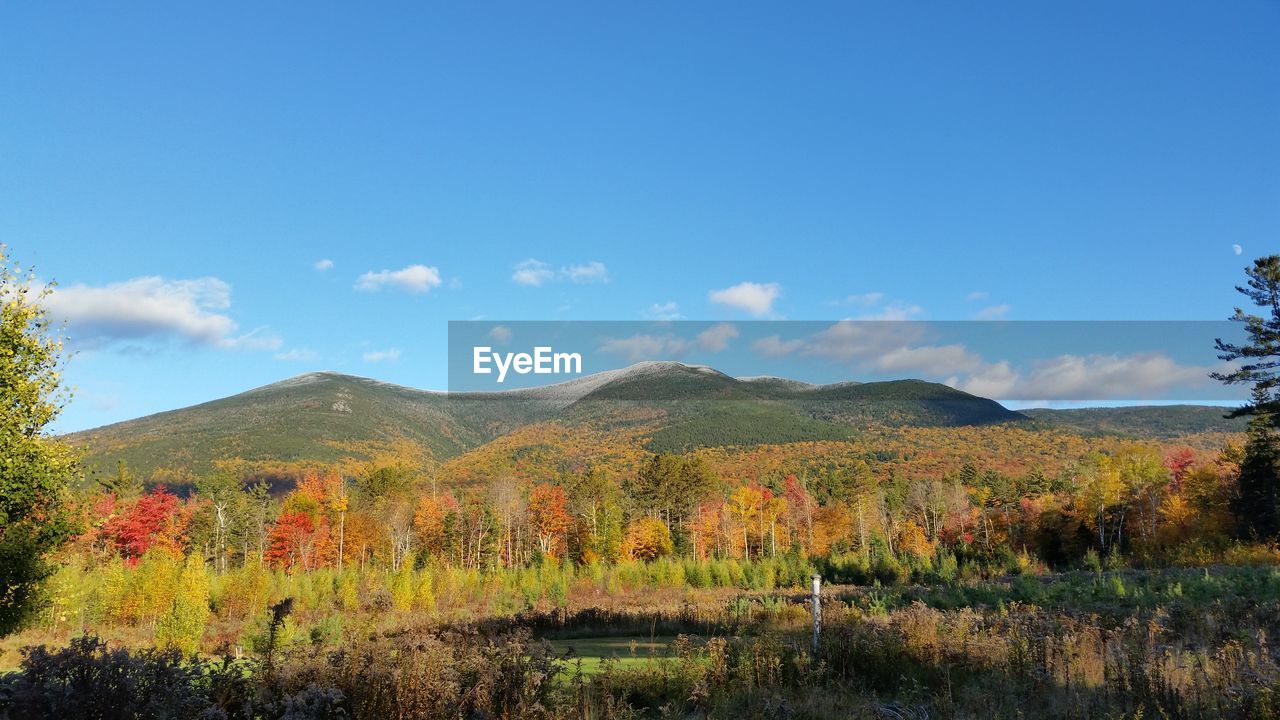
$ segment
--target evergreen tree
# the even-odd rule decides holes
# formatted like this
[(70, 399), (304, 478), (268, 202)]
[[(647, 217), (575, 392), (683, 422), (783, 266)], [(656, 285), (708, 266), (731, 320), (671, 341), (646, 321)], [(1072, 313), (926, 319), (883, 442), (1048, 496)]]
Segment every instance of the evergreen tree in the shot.
[[(1257, 410), (1250, 419), (1246, 443), (1237, 481), (1237, 492), (1230, 507), (1237, 520), (1237, 528), (1242, 536), (1249, 539), (1270, 539), (1280, 534), (1280, 444), (1277, 437), (1274, 415), (1264, 410)], [(1254, 403), (1263, 408), (1267, 407), (1265, 398), (1259, 398), (1261, 391), (1255, 388)]]
[(1280, 254), (1256, 259), (1252, 267), (1246, 268), (1247, 286), (1237, 286), (1237, 290), (1265, 312), (1257, 316), (1237, 307), (1231, 319), (1244, 325), (1247, 341), (1243, 344), (1228, 343), (1219, 338), (1216, 343), (1220, 359), (1231, 362), (1244, 361), (1229, 372), (1211, 374), (1214, 378), (1226, 384), (1252, 384), (1251, 401), (1229, 415), (1250, 417), (1248, 439), (1238, 481), (1238, 494), (1232, 506), (1243, 535), (1257, 539), (1270, 539), (1280, 534), (1280, 473), (1277, 466), (1280, 450), (1277, 444), (1277, 432), (1280, 428), (1280, 282)]
[(132, 499), (141, 495), (144, 490), (143, 482), (129, 467), (125, 460), (117, 459), (116, 471), (112, 476), (98, 478), (97, 482), (105, 491), (113, 494), (119, 499)]

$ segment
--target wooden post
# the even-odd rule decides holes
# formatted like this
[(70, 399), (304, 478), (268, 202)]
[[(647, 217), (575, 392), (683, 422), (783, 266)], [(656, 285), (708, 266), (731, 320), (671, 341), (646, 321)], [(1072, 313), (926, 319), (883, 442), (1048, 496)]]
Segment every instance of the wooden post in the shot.
[(812, 576), (812, 601), (813, 629), (812, 646), (814, 656), (817, 656), (819, 649), (821, 622), (821, 575), (815, 572)]

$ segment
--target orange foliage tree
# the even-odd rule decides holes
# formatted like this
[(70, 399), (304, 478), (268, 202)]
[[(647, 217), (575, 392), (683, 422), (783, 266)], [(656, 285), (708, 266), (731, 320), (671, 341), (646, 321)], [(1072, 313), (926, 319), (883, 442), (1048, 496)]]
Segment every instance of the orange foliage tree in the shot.
[(567, 509), (568, 505), (567, 495), (562, 487), (548, 483), (543, 483), (534, 487), (530, 492), (527, 510), (531, 527), (543, 554), (549, 556), (558, 556), (564, 543), (564, 534), (572, 526), (573, 520)]

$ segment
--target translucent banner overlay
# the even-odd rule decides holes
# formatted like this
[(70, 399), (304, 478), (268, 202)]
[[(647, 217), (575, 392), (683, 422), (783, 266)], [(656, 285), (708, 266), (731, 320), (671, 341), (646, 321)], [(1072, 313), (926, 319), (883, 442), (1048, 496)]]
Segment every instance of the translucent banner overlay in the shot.
[(1131, 404), (1139, 402), (1236, 404), (1247, 397), (1247, 389), (1214, 381), (1209, 373), (1228, 369), (1215, 348), (1215, 339), (1238, 343), (1244, 339), (1241, 325), (1226, 321), (839, 321), (454, 321), (449, 323), (449, 388), (450, 393), (501, 392), (567, 383), (565, 397), (577, 397), (590, 390), (586, 384), (603, 386), (614, 400), (655, 400), (654, 393), (708, 399), (736, 397), (734, 382), (635, 381), (637, 377), (665, 375), (746, 381), (753, 387), (774, 387), (794, 392), (841, 383), (871, 383), (912, 379), (936, 383), (1014, 406)]

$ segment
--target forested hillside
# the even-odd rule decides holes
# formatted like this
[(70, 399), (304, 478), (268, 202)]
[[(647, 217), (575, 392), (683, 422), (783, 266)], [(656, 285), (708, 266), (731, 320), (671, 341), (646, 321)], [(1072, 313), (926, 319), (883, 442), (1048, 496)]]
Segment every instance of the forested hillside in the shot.
[(815, 386), (791, 382), (741, 381), (704, 367), (669, 362), (640, 364), (546, 387), (494, 393), (435, 393), (334, 373), (312, 373), (211, 402), (73, 434), (67, 438), (86, 450), (86, 466), (96, 473), (112, 473), (120, 460), (148, 480), (160, 481), (208, 472), (216, 461), (236, 458), (282, 469), (297, 464), (338, 462), (346, 458), (364, 461), (411, 445), (440, 463), (520, 428), (546, 421), (593, 431), (643, 432), (647, 450), (679, 451), (706, 446), (751, 445), (848, 438), (854, 429), (870, 424), (913, 426), (963, 426), (1024, 420), (996, 403), (935, 384), (916, 381)]

